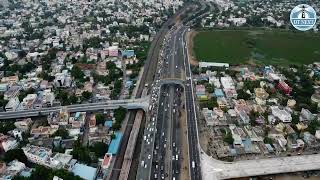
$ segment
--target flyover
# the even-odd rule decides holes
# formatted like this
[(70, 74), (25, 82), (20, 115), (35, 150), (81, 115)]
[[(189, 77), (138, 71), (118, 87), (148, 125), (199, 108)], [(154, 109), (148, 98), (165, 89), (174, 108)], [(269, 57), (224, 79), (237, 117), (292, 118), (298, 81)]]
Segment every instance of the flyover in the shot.
[(320, 164), (320, 154), (305, 155), (297, 156), (283, 157), (263, 159), (249, 160), (240, 161), (234, 162), (226, 162), (214, 159), (206, 154), (202, 151), (201, 154), (201, 164), (202, 168), (203, 180), (216, 180), (236, 178), (257, 176), (262, 175), (278, 174), (283, 173), (297, 172), (302, 171), (319, 170)]
[(24, 110), (9, 112), (0, 112), (0, 120), (3, 119), (21, 118), (28, 117), (34, 117), (38, 116), (47, 115), (53, 112), (58, 112), (63, 107), (67, 108), (69, 112), (88, 111), (104, 110), (111, 109), (116, 109), (119, 107), (123, 107), (127, 109), (142, 109), (145, 111), (147, 111), (149, 104), (149, 96), (145, 96), (147, 97), (135, 99), (117, 100), (113, 100), (95, 103), (78, 104), (65, 106), (61, 106), (45, 108), (37, 109)]
[(165, 79), (161, 79), (160, 82), (160, 87), (165, 84), (170, 84), (179, 85), (183, 87), (184, 87), (185, 83), (185, 81), (181, 79), (177, 78), (163, 78)]

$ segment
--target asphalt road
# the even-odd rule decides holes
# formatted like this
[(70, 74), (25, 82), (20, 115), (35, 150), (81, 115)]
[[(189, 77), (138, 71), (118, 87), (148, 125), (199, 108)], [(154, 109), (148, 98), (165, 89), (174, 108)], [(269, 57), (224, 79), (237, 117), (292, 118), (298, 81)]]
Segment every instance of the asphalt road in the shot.
[[(179, 176), (181, 165), (181, 137), (180, 116), (182, 87), (172, 84), (167, 85), (163, 85), (160, 92), (159, 106), (157, 116), (157, 132), (155, 136), (154, 152), (153, 153), (151, 175), (150, 179), (179, 179), (180, 175)], [(167, 37), (164, 49), (162, 74), (162, 78), (180, 78), (183, 61), (180, 56), (181, 54), (178, 49), (179, 39), (178, 33), (182, 33), (175, 26), (169, 33)]]
[(181, 45), (181, 48), (183, 52), (184, 63), (185, 67), (186, 83), (185, 89), (186, 103), (187, 120), (188, 128), (188, 137), (189, 155), (189, 159), (190, 179), (193, 180), (197, 180), (202, 179), (200, 161), (200, 151), (199, 153), (200, 146), (198, 140), (197, 122), (195, 103), (194, 97), (193, 86), (191, 71), (188, 55), (187, 51), (188, 51), (186, 43), (186, 39), (185, 32), (186, 34), (188, 28), (184, 26), (181, 28), (183, 29)]
[[(159, 97), (164, 92), (168, 94), (168, 97), (159, 98), (157, 105), (159, 106), (155, 114), (155, 116), (151, 115), (152, 120), (154, 117), (156, 120), (148, 121), (147, 130), (144, 131), (146, 139), (142, 144), (140, 156), (140, 161), (137, 173), (136, 179), (146, 179), (161, 178), (161, 176), (172, 178), (174, 173), (180, 173), (180, 159), (177, 157), (177, 162), (173, 163), (173, 156), (177, 156), (177, 152), (181, 153), (180, 147), (172, 148), (174, 142), (179, 144), (181, 135), (179, 136), (181, 132), (178, 127), (179, 123), (176, 121), (178, 117), (178, 107), (174, 110), (167, 107), (165, 110), (160, 104), (166, 104), (166, 106), (173, 107), (179, 100), (169, 99), (173, 97), (177, 97), (175, 91), (175, 87), (168, 87), (164, 86), (164, 89), (158, 90)], [(166, 32), (163, 35), (162, 39), (167, 38), (164, 45), (169, 47), (164, 49), (162, 58), (167, 60), (167, 63), (161, 63), (162, 69), (157, 71), (157, 67), (158, 61), (154, 61), (151, 63), (146, 63), (146, 66), (150, 65), (147, 71), (155, 72), (143, 76), (145, 83), (141, 83), (141, 85), (147, 83), (151, 90), (156, 83), (151, 83), (154, 79), (172, 77), (181, 77), (181, 67), (177, 67), (177, 65), (181, 65), (182, 63), (175, 64), (174, 58), (178, 55), (173, 50), (175, 46), (171, 45), (179, 39), (175, 38), (167, 39), (172, 35), (168, 35), (168, 30), (166, 26), (158, 33)], [(160, 52), (160, 41), (155, 39), (156, 44), (150, 48), (156, 49), (150, 55), (157, 59)], [(166, 23), (165, 25), (171, 24), (176, 21), (176, 17), (186, 9), (189, 5), (179, 11), (176, 16)], [(150, 128), (155, 128), (154, 137), (150, 131)], [(150, 149), (150, 144), (154, 146)], [(166, 148), (167, 144), (169, 148)], [(167, 174), (163, 173), (167, 171)], [(150, 133), (150, 138), (148, 137)]]
[[(154, 80), (155, 75), (158, 62), (159, 53), (161, 48), (161, 44), (163, 40), (169, 29), (168, 30), (168, 25), (169, 25), (175, 22), (180, 13), (181, 13), (185, 10), (187, 6), (185, 6), (185, 7), (178, 11), (175, 16), (174, 16), (164, 23), (162, 27), (154, 38), (149, 50), (147, 58), (144, 65), (144, 70), (140, 80), (140, 83), (137, 91), (136, 98), (140, 98), (142, 95), (143, 90), (146, 84), (150, 85)], [(120, 147), (120, 151), (117, 155), (115, 161), (114, 167), (110, 177), (111, 180), (115, 180), (118, 179), (120, 173), (119, 169), (121, 169), (124, 155), (125, 151), (121, 151), (121, 149), (126, 149), (127, 142), (131, 131), (131, 124), (133, 124), (135, 113), (135, 112), (131, 113), (130, 114), (130, 118), (129, 116), (128, 124), (125, 130), (121, 143)]]
[[(151, 115), (152, 120), (155, 116), (157, 120), (148, 122), (156, 124), (154, 135), (149, 137), (150, 132), (150, 128), (154, 128), (154, 124), (149, 124), (147, 127), (147, 132), (145, 129), (146, 138), (142, 144), (142, 148), (140, 156), (140, 161), (136, 179), (142, 180), (147, 179), (180, 179), (181, 163), (181, 152), (182, 142), (181, 138), (183, 135), (181, 130), (179, 120), (180, 120), (181, 98), (182, 88), (177, 88), (177, 85), (165, 85), (159, 89), (158, 96), (159, 98), (157, 111), (156, 115)], [(158, 74), (143, 75), (144, 80), (152, 90), (154, 83), (150, 84), (154, 78), (180, 78), (184, 76), (190, 77), (190, 66), (187, 74), (186, 65), (190, 64), (186, 59), (184, 46), (183, 44), (185, 32), (187, 28), (182, 26), (175, 26), (167, 33), (163, 34), (163, 38), (166, 37), (163, 50), (162, 58), (158, 62), (154, 61), (147, 61), (148, 71), (157, 72)], [(188, 135), (189, 147), (189, 151), (192, 152), (190, 156), (190, 167), (194, 161), (197, 165), (191, 171), (191, 180), (201, 180), (201, 174), (198, 146), (193, 146), (198, 143), (195, 133), (197, 132), (196, 127), (194, 127), (195, 121), (194, 113), (196, 109), (193, 109), (191, 114), (187, 112), (188, 118), (188, 129), (190, 132)], [(151, 57), (157, 58), (160, 51), (160, 44), (159, 40), (155, 40), (156, 44), (150, 48), (157, 49), (157, 50), (151, 52)], [(192, 90), (191, 93), (186, 92), (187, 101), (186, 103), (190, 108), (193, 104), (194, 100), (189, 98), (193, 95)], [(169, 30), (165, 27), (158, 32), (161, 33)], [(162, 59), (161, 68), (157, 70), (157, 66)], [(173, 24), (171, 23), (175, 21), (168, 21), (165, 25)], [(153, 144), (153, 148), (150, 148), (150, 144)], [(179, 14), (184, 11), (182, 10), (176, 14)], [(140, 86), (145, 84), (141, 83)]]

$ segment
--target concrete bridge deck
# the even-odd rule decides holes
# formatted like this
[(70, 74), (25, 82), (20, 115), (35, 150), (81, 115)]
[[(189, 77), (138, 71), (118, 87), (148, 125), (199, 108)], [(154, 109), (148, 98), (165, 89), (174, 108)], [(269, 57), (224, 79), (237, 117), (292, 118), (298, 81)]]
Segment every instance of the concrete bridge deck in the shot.
[(43, 115), (47, 115), (51, 113), (51, 112), (55, 112), (60, 111), (61, 108), (66, 107), (69, 112), (88, 111), (102, 110), (109, 109), (115, 109), (121, 106), (127, 109), (142, 109), (146, 111), (149, 105), (149, 96), (145, 96), (147, 97), (136, 99), (116, 100), (112, 100), (108, 101), (95, 103), (79, 104), (72, 105), (66, 106), (62, 106), (46, 108), (36, 109), (24, 110), (9, 112), (0, 112), (0, 119), (10, 119), (14, 118), (33, 117)]

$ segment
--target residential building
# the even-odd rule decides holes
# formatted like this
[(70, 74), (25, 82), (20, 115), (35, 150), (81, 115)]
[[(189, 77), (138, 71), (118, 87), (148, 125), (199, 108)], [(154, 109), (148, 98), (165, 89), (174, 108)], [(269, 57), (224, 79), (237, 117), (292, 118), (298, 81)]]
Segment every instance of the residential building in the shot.
[(102, 163), (101, 167), (104, 169), (108, 169), (109, 168), (113, 158), (112, 154), (106, 153), (102, 162)]
[(196, 94), (198, 97), (206, 95), (205, 92), (205, 86), (203, 85), (196, 85)]
[(25, 118), (27, 119), (17, 120), (14, 124), (16, 127), (17, 128), (20, 130), (25, 132), (29, 130), (32, 123), (32, 122), (31, 118)]
[(3, 180), (7, 180), (11, 179), (15, 176), (19, 174), (21, 172), (26, 169), (26, 167), (24, 163), (20, 162), (18, 160), (14, 160), (10, 162), (6, 166), (5, 163), (0, 163), (0, 179)]
[(217, 103), (220, 109), (226, 108), (227, 106), (227, 100), (223, 97), (219, 98), (217, 98)]
[(57, 125), (53, 125), (49, 126), (40, 126), (36, 128), (31, 129), (30, 134), (34, 136), (43, 136), (48, 137), (53, 134), (58, 130), (59, 126)]
[(213, 126), (214, 124), (214, 118), (217, 118), (217, 116), (214, 117), (213, 111), (208, 109), (209, 108), (203, 108), (202, 111), (202, 113), (204, 117), (207, 124), (207, 126)]
[(50, 167), (50, 158), (52, 154), (52, 150), (51, 149), (38, 146), (36, 146), (28, 144), (28, 145), (22, 148), (22, 149), (24, 153), (28, 159), (30, 161), (36, 164), (43, 165), (49, 167)]
[(277, 85), (277, 87), (285, 93), (285, 94), (290, 95), (290, 94), (292, 90), (292, 89), (286, 82), (282, 81), (280, 81)]
[(71, 171), (72, 173), (73, 171), (74, 175), (78, 175), (79, 176), (83, 179), (88, 180), (94, 180), (96, 176), (97, 170), (98, 169), (82, 164), (76, 163), (73, 167)]
[(315, 119), (317, 117), (311, 113), (308, 109), (303, 108), (301, 109), (300, 118), (299, 116), (300, 121), (310, 121)]
[(33, 109), (33, 105), (37, 97), (37, 94), (28, 94), (23, 100), (20, 105), (20, 109), (25, 110)]
[(269, 94), (262, 88), (256, 88), (254, 89), (255, 93), (255, 99), (257, 103), (257, 104), (261, 105), (265, 105), (266, 104), (266, 100), (269, 96)]
[(6, 92), (8, 89), (8, 83), (1, 83), (0, 86), (0, 92)]
[(17, 110), (20, 104), (20, 102), (18, 98), (19, 97), (11, 97), (9, 101), (5, 107), (6, 112), (12, 112)]
[(10, 83), (8, 84), (17, 83), (19, 80), (19, 78), (16, 74), (15, 76), (3, 77), (1, 80), (2, 83)]
[(243, 110), (242, 109), (239, 113), (240, 118), (241, 120), (241, 124), (249, 124), (250, 122), (250, 118), (247, 113)]
[(276, 117), (284, 123), (290, 123), (292, 120), (291, 114), (285, 110), (283, 108), (282, 110), (277, 106), (271, 106), (270, 108), (272, 112), (272, 115)]
[(214, 91), (214, 96), (217, 97), (224, 97), (224, 93), (223, 93), (222, 89), (216, 88)]
[(111, 46), (108, 48), (109, 54), (109, 56), (112, 57), (118, 57), (119, 53), (119, 51), (118, 46)]
[(4, 98), (5, 100), (9, 100), (9, 99), (14, 97), (18, 97), (20, 92), (21, 88), (20, 86), (11, 86), (4, 94)]
[(0, 134), (0, 149), (4, 151), (5, 152), (9, 151), (9, 150), (17, 148), (19, 144), (17, 140), (15, 138), (2, 134)]
[(57, 153), (49, 160), (51, 161), (50, 165), (51, 167), (59, 169), (64, 168), (69, 164), (72, 159), (72, 155), (59, 153)]

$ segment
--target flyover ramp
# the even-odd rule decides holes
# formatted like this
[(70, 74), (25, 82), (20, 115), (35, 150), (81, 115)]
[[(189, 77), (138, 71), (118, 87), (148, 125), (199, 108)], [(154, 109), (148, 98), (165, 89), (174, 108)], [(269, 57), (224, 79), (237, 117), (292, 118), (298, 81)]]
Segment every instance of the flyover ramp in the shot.
[(307, 155), (284, 157), (272, 158), (264, 159), (248, 160), (233, 162), (226, 162), (214, 159), (203, 152), (201, 154), (201, 164), (202, 170), (203, 180), (217, 180), (235, 178), (255, 176), (285, 173), (304, 171), (316, 170), (320, 170), (320, 154)]

